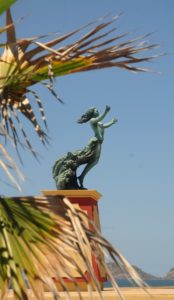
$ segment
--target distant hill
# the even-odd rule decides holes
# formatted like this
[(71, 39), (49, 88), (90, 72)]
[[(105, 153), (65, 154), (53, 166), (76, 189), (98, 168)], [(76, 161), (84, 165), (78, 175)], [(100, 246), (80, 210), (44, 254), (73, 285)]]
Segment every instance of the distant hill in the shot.
[[(112, 273), (115, 279), (128, 279), (127, 274), (126, 274), (120, 270), (116, 265), (115, 267), (115, 264), (111, 262), (112, 263), (108, 263), (108, 265), (112, 271)], [(145, 280), (159, 279), (163, 279), (162, 277), (158, 277), (153, 275), (149, 273), (147, 273), (142, 270), (138, 267), (137, 266), (133, 266), (134, 268), (144, 281)], [(174, 268), (170, 270), (173, 270), (173, 280), (174, 278)], [(168, 274), (171, 272), (169, 271), (167, 274)]]
[[(174, 267), (169, 270), (164, 277), (161, 277), (155, 276), (149, 273), (145, 272), (141, 269), (138, 267), (133, 265), (133, 267), (137, 272), (143, 280), (151, 280), (155, 279), (170, 280), (174, 280)], [(127, 274), (126, 274), (117, 267), (114, 263), (110, 262), (108, 265), (112, 271), (112, 273), (115, 279), (128, 279)]]
[(156, 276), (149, 273), (143, 271), (143, 270), (136, 266), (133, 266), (134, 268), (141, 277), (143, 280), (147, 280), (158, 279), (162, 279), (162, 277)]
[(165, 277), (163, 278), (169, 280), (174, 280), (174, 267), (172, 268), (167, 272)]

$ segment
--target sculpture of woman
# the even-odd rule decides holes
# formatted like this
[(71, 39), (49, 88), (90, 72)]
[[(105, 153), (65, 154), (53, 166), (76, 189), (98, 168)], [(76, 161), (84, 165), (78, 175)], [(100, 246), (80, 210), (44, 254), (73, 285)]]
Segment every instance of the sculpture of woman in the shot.
[[(104, 138), (104, 133), (105, 129), (111, 126), (117, 122), (117, 119), (113, 118), (109, 123), (104, 124), (101, 122), (105, 117), (110, 110), (110, 106), (106, 106), (105, 110), (101, 115), (95, 107), (90, 108), (85, 114), (84, 113), (78, 121), (81, 124), (90, 121), (90, 124), (94, 132), (94, 136), (89, 141), (86, 147), (82, 150), (75, 151), (74, 153), (68, 152), (68, 154), (57, 160), (53, 168), (53, 178), (55, 179), (57, 188), (60, 189), (84, 189), (83, 183), (85, 175), (98, 163), (100, 157), (101, 151), (101, 146), (103, 142)], [(79, 177), (77, 177), (76, 172), (77, 168), (83, 164), (87, 164)]]
[(104, 129), (109, 127), (118, 121), (114, 117), (110, 122), (105, 124), (101, 123), (101, 122), (105, 117), (110, 110), (110, 106), (106, 106), (105, 111), (101, 114), (99, 114), (98, 110), (94, 107), (88, 110), (78, 121), (78, 123), (84, 123), (90, 121), (90, 124), (94, 132), (94, 137), (90, 139), (86, 148), (91, 148), (91, 146), (94, 142), (96, 144), (95, 148), (95, 152), (92, 158), (86, 166), (81, 174), (78, 178), (81, 187), (83, 187), (83, 181), (85, 176), (90, 170), (92, 168), (98, 163), (100, 157), (101, 151), (101, 146), (103, 142), (104, 138)]

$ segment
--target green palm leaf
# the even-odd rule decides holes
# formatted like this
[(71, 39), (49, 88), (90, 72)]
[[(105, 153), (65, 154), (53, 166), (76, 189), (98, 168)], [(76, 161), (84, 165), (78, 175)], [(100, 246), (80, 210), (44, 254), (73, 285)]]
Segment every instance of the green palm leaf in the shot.
[(16, 3), (16, 0), (1, 0), (0, 3), (0, 15), (6, 11), (15, 1)]
[[(7, 292), (10, 284), (17, 298), (21, 300), (29, 298), (28, 287), (32, 290), (37, 299), (44, 299), (44, 291), (46, 287), (54, 293), (55, 299), (58, 299), (59, 291), (53, 279), (57, 278), (63, 289), (67, 290), (66, 282), (62, 279), (62, 274), (73, 281), (78, 291), (79, 288), (72, 275), (72, 269), (76, 270), (84, 279), (86, 283), (94, 287), (101, 300), (102, 298), (99, 282), (95, 276), (89, 253), (92, 252), (99, 264), (103, 266), (117, 292), (118, 288), (110, 271), (104, 260), (103, 254), (106, 250), (119, 267), (125, 270), (139, 286), (144, 286), (143, 282), (126, 260), (104, 239), (92, 223), (93, 230), (90, 230), (88, 225), (90, 221), (84, 212), (75, 208), (68, 199), (39, 197), (16, 198), (0, 198), (0, 279), (1, 299), (6, 299)], [(89, 276), (85, 277), (83, 267), (89, 272)], [(121, 293), (119, 299), (123, 299)]]

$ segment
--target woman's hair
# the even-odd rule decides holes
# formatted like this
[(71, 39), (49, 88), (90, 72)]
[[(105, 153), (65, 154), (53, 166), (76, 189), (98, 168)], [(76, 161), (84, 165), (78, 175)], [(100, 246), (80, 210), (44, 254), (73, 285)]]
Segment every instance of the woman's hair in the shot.
[(93, 108), (88, 109), (85, 114), (83, 114), (79, 120), (77, 122), (81, 124), (82, 123), (88, 122), (94, 115), (94, 113), (95, 107), (91, 107)]

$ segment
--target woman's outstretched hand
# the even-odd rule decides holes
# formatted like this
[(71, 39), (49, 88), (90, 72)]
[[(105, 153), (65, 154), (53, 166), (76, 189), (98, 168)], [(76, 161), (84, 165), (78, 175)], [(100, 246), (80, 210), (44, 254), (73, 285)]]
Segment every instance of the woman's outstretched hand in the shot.
[(107, 105), (106, 106), (105, 111), (108, 112), (110, 111), (111, 107)]
[(113, 118), (112, 121), (113, 124), (115, 124), (118, 120), (119, 119)]

